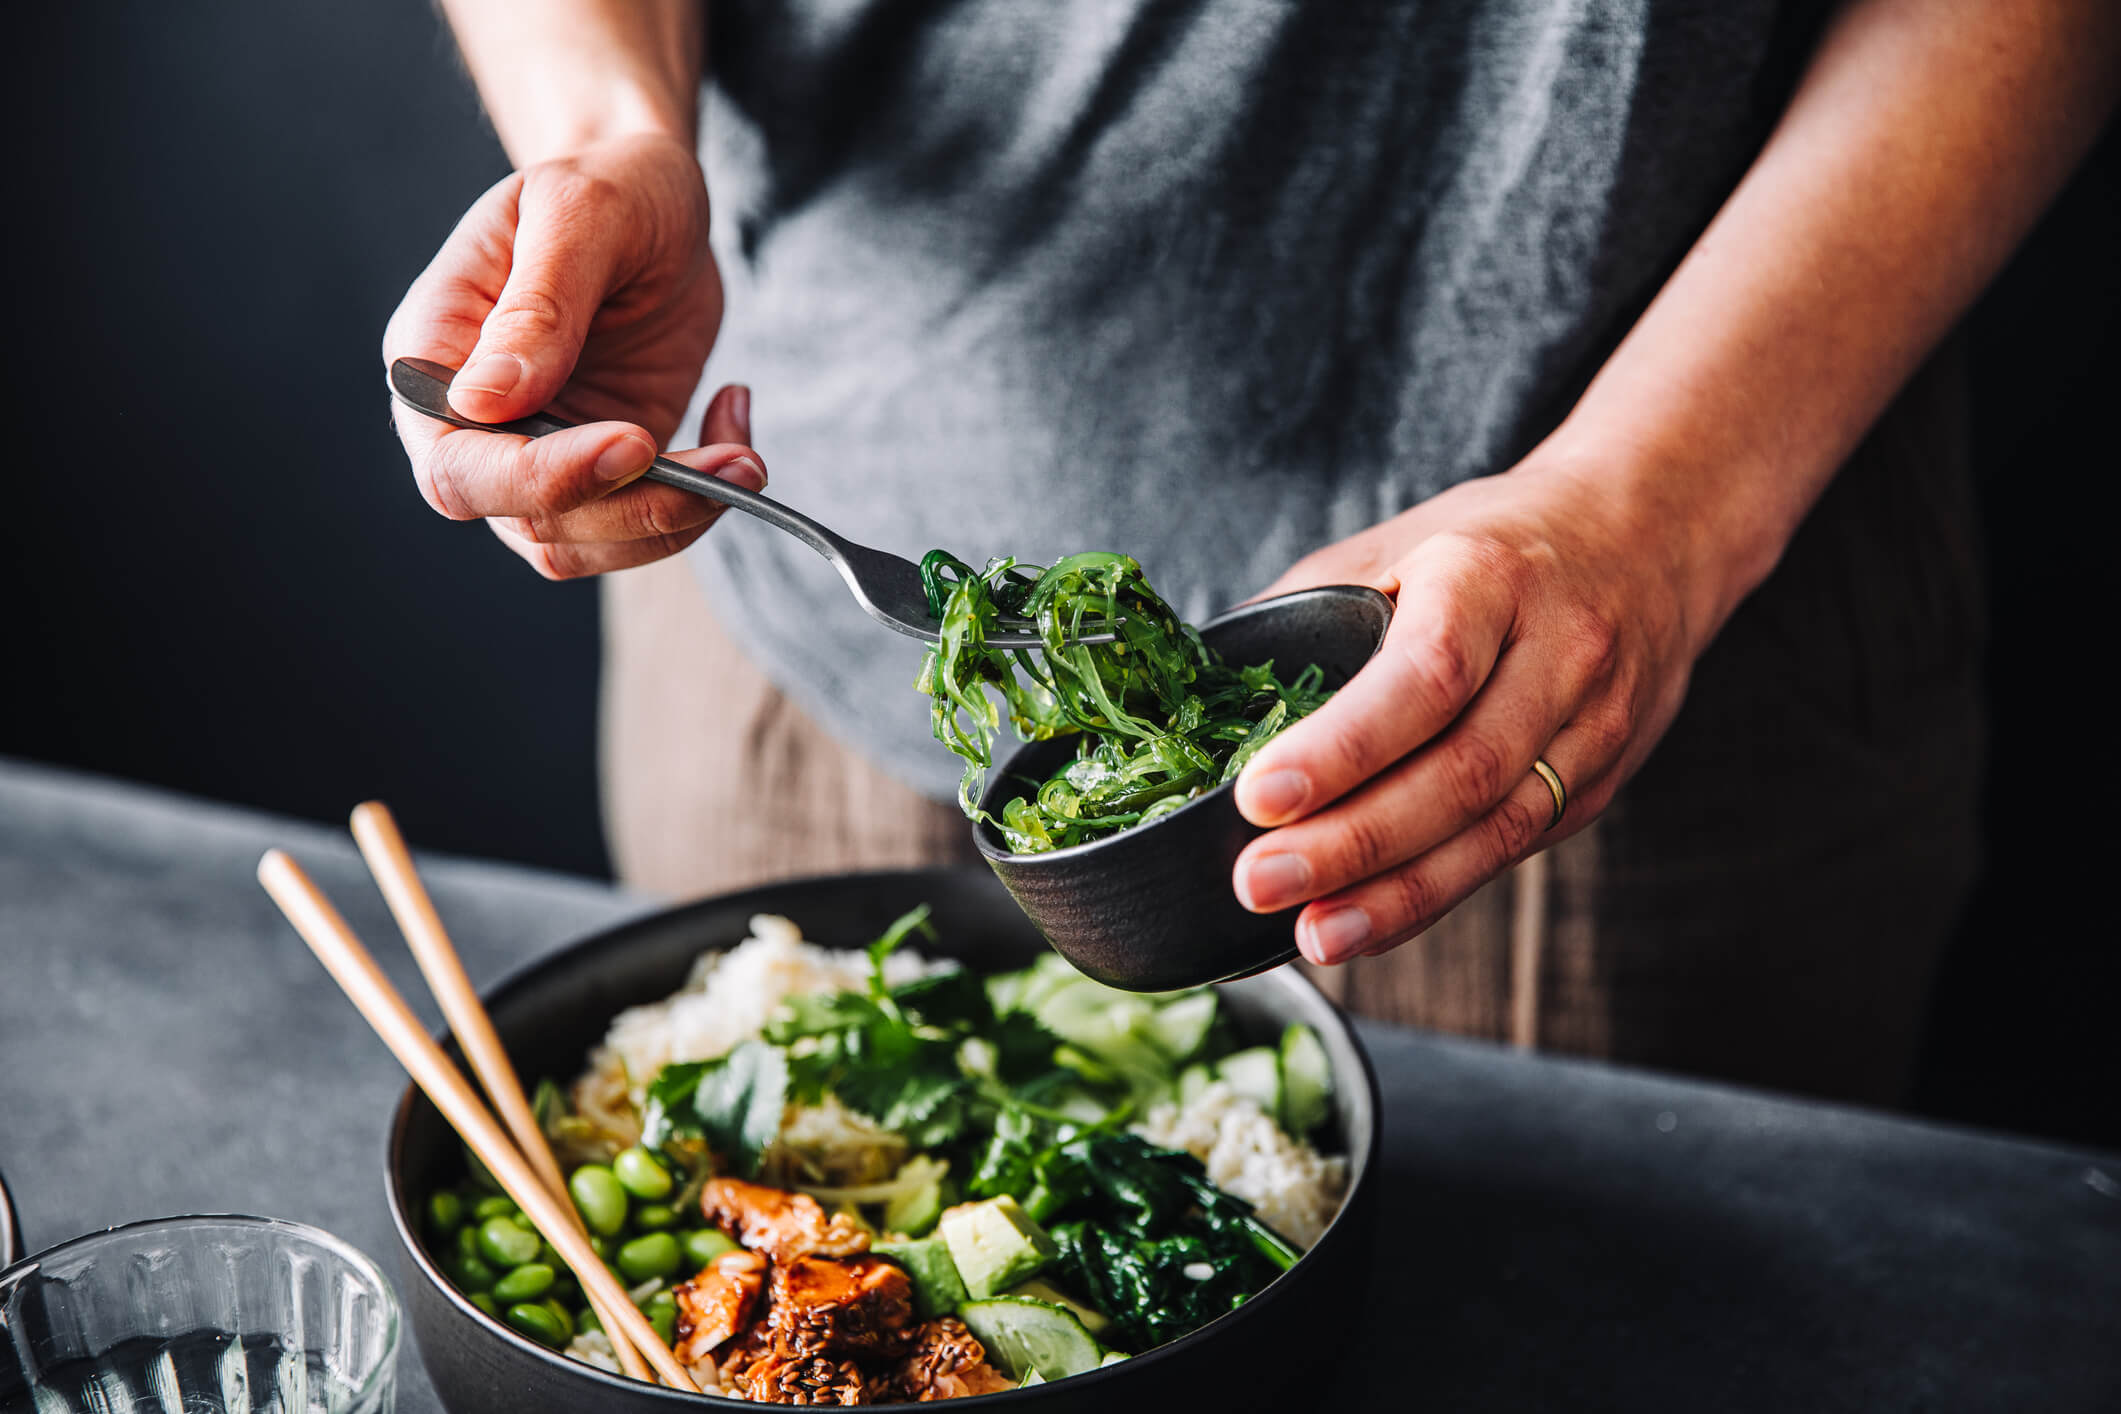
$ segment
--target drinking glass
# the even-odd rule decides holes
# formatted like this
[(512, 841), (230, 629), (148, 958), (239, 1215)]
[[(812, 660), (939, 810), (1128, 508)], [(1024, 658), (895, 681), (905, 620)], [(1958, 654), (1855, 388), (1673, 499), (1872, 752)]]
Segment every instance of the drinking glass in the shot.
[(242, 1216), (197, 1216), (142, 1222), (82, 1237), (0, 1272), (0, 1411), (52, 1414), (391, 1414), (400, 1321), (395, 1295), (371, 1260), (333, 1235), (296, 1223)]

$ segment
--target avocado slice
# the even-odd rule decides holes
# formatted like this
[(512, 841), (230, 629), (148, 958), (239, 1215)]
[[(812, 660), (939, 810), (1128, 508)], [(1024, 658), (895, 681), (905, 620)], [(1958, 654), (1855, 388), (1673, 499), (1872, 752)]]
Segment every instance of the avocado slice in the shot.
[(871, 1249), (875, 1254), (896, 1262), (906, 1271), (913, 1285), (917, 1316), (924, 1320), (952, 1313), (969, 1299), (969, 1293), (946, 1244), (939, 1236), (904, 1242), (878, 1242)]
[(943, 1213), (937, 1229), (969, 1294), (977, 1299), (994, 1295), (1043, 1271), (1056, 1250), (1052, 1240), (1012, 1197), (1005, 1195), (976, 1203), (964, 1204)]

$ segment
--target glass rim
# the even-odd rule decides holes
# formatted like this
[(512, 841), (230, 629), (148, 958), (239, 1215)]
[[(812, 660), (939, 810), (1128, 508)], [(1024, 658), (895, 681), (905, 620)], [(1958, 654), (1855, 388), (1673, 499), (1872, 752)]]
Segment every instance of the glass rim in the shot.
[(382, 1346), (372, 1368), (362, 1375), (351, 1396), (357, 1402), (375, 1393), (380, 1383), (392, 1375), (402, 1338), (403, 1321), (399, 1297), (374, 1259), (336, 1234), (300, 1221), (236, 1213), (199, 1213), (140, 1219), (77, 1235), (29, 1255), (0, 1270), (0, 1301), (5, 1299), (8, 1289), (37, 1270), (42, 1264), (74, 1249), (124, 1234), (212, 1226), (222, 1226), (295, 1236), (322, 1248), (367, 1279), (381, 1295), (385, 1324)]

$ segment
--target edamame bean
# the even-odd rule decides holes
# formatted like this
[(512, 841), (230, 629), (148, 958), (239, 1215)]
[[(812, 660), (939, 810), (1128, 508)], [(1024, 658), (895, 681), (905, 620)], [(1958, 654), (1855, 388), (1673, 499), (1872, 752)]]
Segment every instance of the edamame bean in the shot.
[(628, 1280), (636, 1283), (651, 1278), (668, 1277), (676, 1271), (681, 1261), (681, 1255), (676, 1239), (666, 1232), (656, 1232), (632, 1239), (620, 1248), (616, 1259), (618, 1267)]
[(568, 1182), (569, 1191), (588, 1228), (594, 1233), (607, 1237), (615, 1236), (625, 1224), (628, 1207), (627, 1191), (610, 1168), (595, 1164), (585, 1164), (574, 1171)]
[(519, 1266), (502, 1276), (492, 1288), (496, 1301), (511, 1305), (544, 1297), (554, 1285), (555, 1273), (551, 1266), (538, 1262), (530, 1262)]
[(494, 1217), (503, 1217), (514, 1219), (520, 1217), (520, 1210), (513, 1201), (504, 1195), (495, 1195), (480, 1199), (473, 1208), (472, 1215), (475, 1220), (482, 1223)]
[(644, 1312), (652, 1327), (665, 1345), (672, 1345), (675, 1339), (676, 1307), (674, 1299), (669, 1293), (659, 1293), (648, 1301)]
[(563, 1268), (565, 1264), (559, 1256), (555, 1248), (541, 1237), (537, 1255), (532, 1259), (553, 1267), (557, 1270)]
[(487, 1291), (494, 1286), (499, 1275), (492, 1266), (477, 1256), (457, 1258), (445, 1267), (453, 1283), (461, 1290), (469, 1294)]
[(469, 1293), (468, 1299), (481, 1311), (485, 1314), (496, 1319), (500, 1319), (500, 1308), (491, 1295), (483, 1292)]
[(737, 1244), (716, 1228), (690, 1230), (682, 1234), (680, 1240), (686, 1259), (697, 1268), (703, 1268), (715, 1258), (736, 1248)]
[(478, 1243), (479, 1229), (477, 1224), (470, 1224), (458, 1230), (455, 1236), (455, 1248), (457, 1256), (461, 1258), (476, 1258), (481, 1254)]
[(485, 1220), (478, 1229), (478, 1243), (480, 1254), (497, 1267), (514, 1268), (536, 1258), (540, 1240), (537, 1234), (506, 1217), (496, 1216)]
[(600, 1234), (592, 1233), (589, 1238), (589, 1245), (599, 1258), (608, 1261), (614, 1249), (613, 1244), (609, 1238)]
[(600, 1332), (604, 1329), (593, 1308), (583, 1307), (576, 1316), (576, 1328), (579, 1333)]
[(428, 1207), (428, 1215), (432, 1231), (441, 1237), (451, 1235), (459, 1229), (463, 1220), (463, 1206), (461, 1198), (453, 1191), (443, 1190), (430, 1195)]
[(505, 1319), (510, 1326), (531, 1338), (555, 1348), (563, 1347), (570, 1337), (566, 1328), (550, 1309), (541, 1304), (523, 1303), (507, 1307)]
[(575, 1332), (575, 1325), (571, 1314), (564, 1305), (554, 1298), (548, 1297), (541, 1303), (547, 1311), (551, 1313), (564, 1330), (570, 1340)]
[(669, 1194), (673, 1186), (672, 1176), (647, 1150), (639, 1146), (633, 1146), (619, 1153), (612, 1162), (612, 1170), (619, 1182), (634, 1196), (649, 1200), (661, 1199)]
[(644, 1203), (634, 1210), (634, 1221), (638, 1227), (651, 1231), (667, 1229), (675, 1225), (678, 1215), (674, 1209), (667, 1205), (659, 1203)]

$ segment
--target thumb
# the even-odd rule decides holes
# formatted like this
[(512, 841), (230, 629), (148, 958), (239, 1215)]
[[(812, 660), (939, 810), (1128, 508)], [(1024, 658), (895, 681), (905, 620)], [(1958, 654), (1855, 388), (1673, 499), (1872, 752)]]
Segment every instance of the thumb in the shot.
[(498, 422), (528, 415), (553, 401), (572, 374), (591, 321), (602, 297), (611, 257), (584, 223), (559, 219), (543, 209), (528, 186), (521, 194), (509, 273), (503, 289), (483, 323), (477, 343), (451, 385), (450, 401), (465, 414), (480, 421)]

